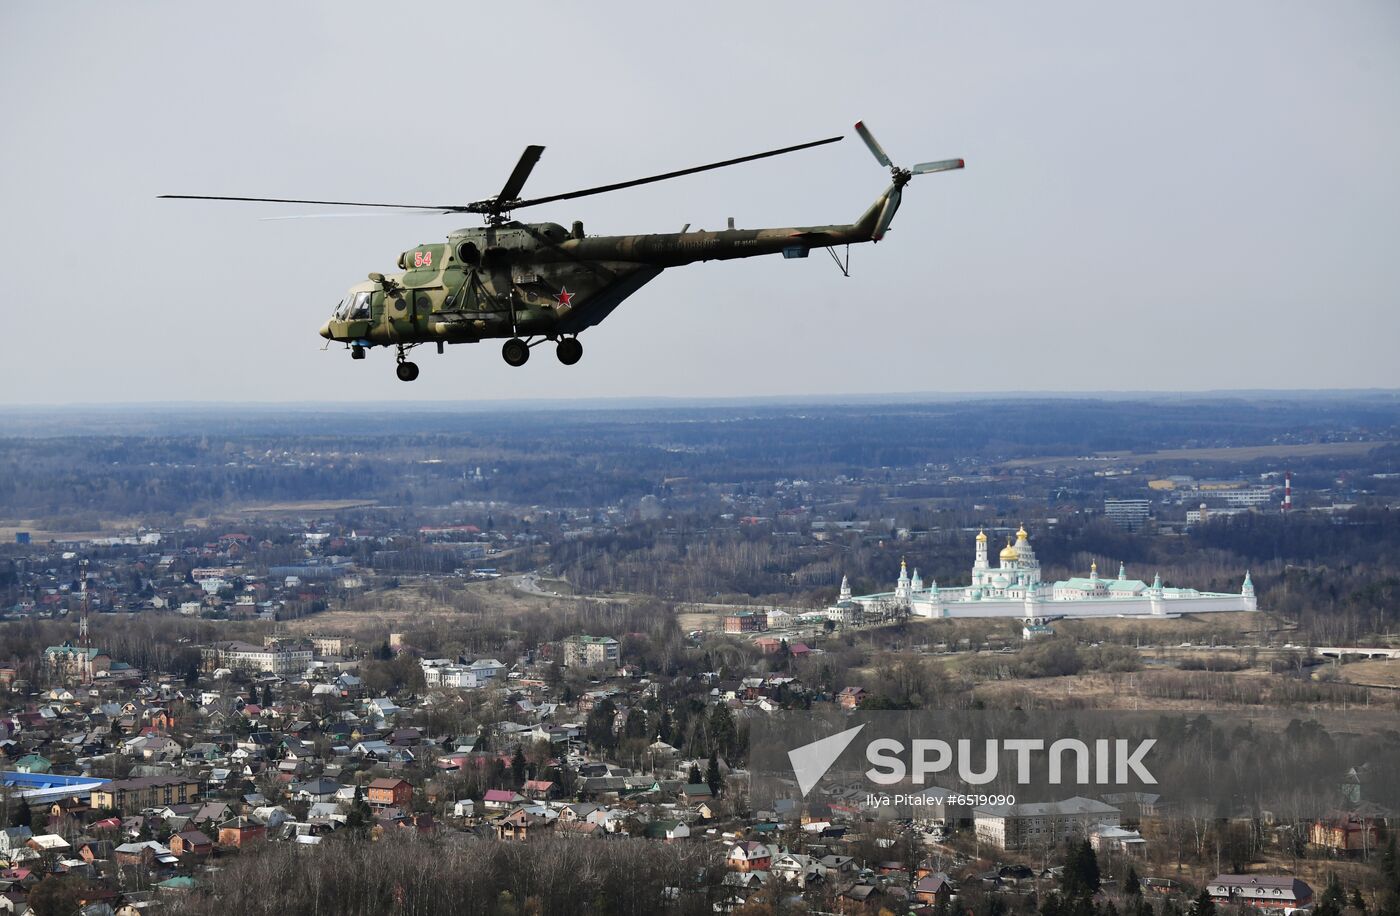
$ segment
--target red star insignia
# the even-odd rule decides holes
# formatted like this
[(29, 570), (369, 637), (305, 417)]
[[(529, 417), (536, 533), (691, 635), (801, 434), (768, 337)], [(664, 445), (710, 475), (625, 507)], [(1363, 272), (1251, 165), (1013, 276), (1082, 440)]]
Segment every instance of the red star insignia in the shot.
[(561, 293), (555, 297), (560, 307), (571, 307), (571, 300), (577, 294), (571, 293), (565, 288), (561, 288)]

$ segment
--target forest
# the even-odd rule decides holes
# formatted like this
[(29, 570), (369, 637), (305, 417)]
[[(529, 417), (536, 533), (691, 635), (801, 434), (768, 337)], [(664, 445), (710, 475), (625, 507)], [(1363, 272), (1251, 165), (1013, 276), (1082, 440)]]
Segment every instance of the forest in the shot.
[(1400, 440), (1400, 410), (1391, 395), (1293, 396), (1284, 398), (992, 399), (923, 403), (754, 405), (628, 409), (586, 404), (576, 408), (431, 409), (409, 405), (397, 410), (211, 408), (202, 410), (120, 408), (98, 414), (77, 409), (38, 412), (10, 408), (0, 413), (0, 518), (102, 517), (215, 511), (249, 501), (373, 498), (408, 505), (437, 505), (457, 499), (491, 499), (535, 505), (590, 507), (659, 492), (664, 480), (766, 484), (781, 477), (815, 479), (970, 460), (983, 464), (1043, 456), (1307, 442)]

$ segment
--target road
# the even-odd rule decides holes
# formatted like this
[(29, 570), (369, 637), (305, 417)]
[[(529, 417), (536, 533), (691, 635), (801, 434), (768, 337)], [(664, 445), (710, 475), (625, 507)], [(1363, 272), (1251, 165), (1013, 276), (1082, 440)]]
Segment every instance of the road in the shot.
[(515, 588), (523, 593), (546, 597), (562, 597), (558, 592), (542, 588), (540, 584), (540, 575), (538, 571), (531, 571), (526, 573), (507, 577), (507, 581)]

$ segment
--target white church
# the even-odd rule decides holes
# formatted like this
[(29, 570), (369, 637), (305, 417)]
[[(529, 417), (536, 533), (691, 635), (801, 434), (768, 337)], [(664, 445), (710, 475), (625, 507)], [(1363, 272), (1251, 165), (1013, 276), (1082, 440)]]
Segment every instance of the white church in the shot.
[(1041, 580), (1041, 568), (1023, 526), (1000, 552), (996, 568), (989, 563), (987, 534), (978, 532), (970, 586), (940, 588), (934, 580), (925, 586), (916, 568), (911, 576), (903, 561), (894, 591), (853, 597), (847, 579), (843, 577), (838, 602), (827, 610), (827, 617), (845, 625), (863, 618), (908, 615), (931, 618), (979, 618), (1000, 617), (1020, 619), (1028, 626), (1042, 626), (1053, 619), (1103, 617), (1174, 617), (1186, 613), (1257, 611), (1253, 585), (1247, 571), (1239, 594), (1204, 592), (1190, 588), (1164, 587), (1158, 574), (1151, 584), (1128, 577), (1121, 563), (1116, 578), (1100, 578), (1095, 561), (1088, 576), (1049, 583)]

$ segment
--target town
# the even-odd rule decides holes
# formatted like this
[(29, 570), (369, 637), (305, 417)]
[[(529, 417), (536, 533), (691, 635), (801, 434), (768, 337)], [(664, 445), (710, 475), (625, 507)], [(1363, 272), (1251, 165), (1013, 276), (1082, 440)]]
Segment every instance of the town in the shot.
[[(429, 912), (445, 896), (458, 912), (619, 913), (1047, 913), (1400, 912), (1394, 732), (1375, 759), (1338, 759), (1327, 808), (1294, 818), (1244, 809), (1188, 820), (1180, 798), (1133, 792), (1015, 804), (927, 804), (916, 817), (884, 817), (868, 791), (753, 800), (750, 739), (756, 723), (779, 713), (938, 709), (1285, 709), (1306, 742), (1334, 708), (1400, 712), (1400, 640), (1394, 596), (1400, 430), (1338, 421), (1327, 442), (1286, 441), (1235, 456), (1237, 429), (1183, 453), (1158, 440), (1089, 458), (1079, 442), (1058, 456), (940, 444), (899, 465), (861, 464), (860, 454), (806, 459), (800, 475), (759, 475), (747, 448), (752, 429), (782, 427), (795, 445), (870, 437), (874, 456), (910, 434), (902, 405), (879, 427), (868, 409), (804, 420), (782, 410), (737, 429), (724, 411), (680, 418), (646, 412), (597, 425), (562, 468), (549, 463), (574, 430), (567, 421), (511, 453), (422, 431), (282, 446), (276, 430), (194, 435), (182, 418), (156, 435), (6, 439), (5, 544), (0, 553), (0, 910), (44, 914), (254, 912), (270, 894), (291, 912), (310, 894), (334, 912)], [(87, 487), (69, 466), (98, 448), (109, 458)], [(658, 439), (689, 473), (652, 463)], [(710, 436), (705, 465), (685, 458), (698, 436)], [(1077, 404), (1038, 404), (1027, 413), (1075, 413)], [(982, 405), (937, 408), (970, 423)]]

